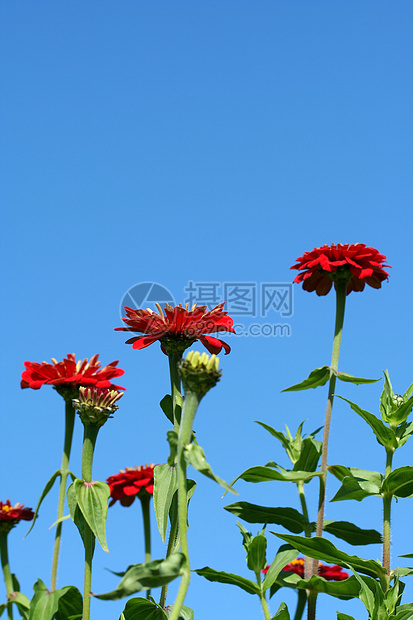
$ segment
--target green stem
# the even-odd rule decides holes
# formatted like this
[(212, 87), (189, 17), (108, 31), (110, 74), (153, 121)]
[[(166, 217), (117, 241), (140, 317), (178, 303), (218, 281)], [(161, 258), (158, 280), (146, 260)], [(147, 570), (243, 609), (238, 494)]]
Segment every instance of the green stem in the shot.
[[(310, 524), (304, 488), (304, 481), (298, 481), (297, 486), (298, 492), (305, 522), (304, 533), (306, 537), (311, 537), (312, 529)], [(311, 577), (311, 558), (305, 555), (305, 578), (308, 579)]]
[(296, 610), (293, 620), (301, 620), (304, 612), (307, 601), (307, 596), (305, 591), (303, 590), (297, 590), (298, 598)]
[[(391, 533), (391, 509), (392, 495), (384, 492), (383, 497), (383, 565), (389, 575), (390, 571), (390, 555)], [(392, 463), (394, 450), (386, 448), (386, 462), (385, 479), (388, 477), (392, 470)]]
[[(94, 550), (94, 535), (89, 526), (85, 522), (85, 533), (84, 537), (85, 555), (84, 582), (83, 613), (82, 620), (89, 620), (90, 616), (91, 585), (92, 571), (92, 562)], [(94, 450), (97, 437), (100, 427), (96, 425), (84, 424), (84, 434), (82, 454), (82, 477), (84, 482), (91, 483), (93, 479), (92, 474)]]
[(65, 400), (65, 425), (64, 444), (61, 467), (57, 517), (58, 522), (56, 526), (56, 530), (54, 547), (52, 564), (51, 583), (51, 592), (55, 591), (57, 580), (57, 572), (60, 548), (63, 522), (58, 520), (63, 517), (66, 491), (67, 479), (69, 472), (69, 463), (72, 441), (75, 418), (75, 411), (70, 400)]
[[(336, 291), (336, 313), (334, 337), (331, 364), (331, 370), (326, 411), (324, 427), (323, 442), (322, 449), (320, 485), (317, 522), (316, 536), (322, 537), (324, 513), (327, 471), (327, 459), (329, 435), (333, 403), (336, 380), (336, 375), (331, 371), (337, 371), (344, 319), (346, 296), (346, 292), (348, 284), (347, 280), (339, 280), (335, 283)], [(312, 567), (312, 574), (317, 575), (318, 569), (318, 560), (313, 560)], [(316, 596), (314, 600), (314, 613), (315, 615)], [(310, 594), (309, 603), (309, 611), (310, 607)]]
[(316, 616), (316, 607), (317, 593), (315, 592), (311, 592), (311, 590), (308, 594), (307, 603), (308, 604), (307, 609), (307, 619), (310, 620), (315, 620)]
[[(142, 497), (139, 498), (141, 502), (144, 530), (145, 554), (145, 563), (151, 562), (151, 540), (150, 517), (150, 509), (149, 511), (151, 497), (146, 491), (142, 493)], [(147, 598), (151, 597), (150, 596), (150, 588), (147, 592)]]
[[(12, 576), (10, 571), (8, 555), (8, 547), (7, 540), (8, 532), (0, 532), (0, 551), (1, 561), (3, 573), (6, 589), (7, 595), (13, 594), (14, 590)], [(8, 603), (7, 607), (8, 613), (8, 620), (13, 620), (13, 611), (12, 604)]]
[(259, 596), (265, 619), (266, 620), (271, 620), (271, 616), (267, 601), (266, 600), (265, 595), (262, 591)]
[(184, 447), (190, 443), (192, 436), (192, 427), (196, 412), (201, 398), (194, 392), (187, 391), (185, 395), (178, 438), (177, 456), (178, 490), (178, 524), (181, 547), (181, 551), (184, 555), (186, 560), (182, 570), (183, 572), (177, 596), (168, 620), (178, 620), (183, 603), (189, 586), (190, 578), (190, 566), (187, 536), (187, 507), (188, 509), (187, 494), (186, 463), (184, 456)]
[[(177, 420), (176, 411), (176, 405), (182, 402), (181, 385), (181, 381), (178, 369), (178, 363), (181, 359), (181, 355), (169, 354), (168, 356), (170, 372), (171, 394), (173, 412), (174, 428), (175, 432), (179, 432), (179, 420)], [(171, 511), (170, 515), (171, 519), (171, 524), (166, 555), (166, 559), (170, 556), (174, 549), (178, 530), (178, 511), (176, 502), (174, 502), (171, 507)], [(165, 607), (168, 584), (165, 584), (161, 590), (161, 595), (159, 604), (163, 608)]]

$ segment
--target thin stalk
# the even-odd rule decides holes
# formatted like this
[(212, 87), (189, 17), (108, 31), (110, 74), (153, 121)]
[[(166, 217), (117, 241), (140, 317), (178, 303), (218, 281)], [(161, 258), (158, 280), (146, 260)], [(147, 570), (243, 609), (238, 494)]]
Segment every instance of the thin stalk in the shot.
[[(7, 542), (8, 532), (0, 532), (0, 551), (1, 561), (3, 573), (6, 589), (7, 595), (13, 594), (14, 590), (12, 577), (9, 565), (8, 552), (8, 546)], [(8, 616), (8, 620), (13, 620), (13, 611), (12, 604), (8, 601), (7, 610)]]
[(75, 418), (75, 411), (70, 400), (65, 400), (65, 424), (64, 445), (60, 473), (60, 480), (58, 504), (57, 517), (58, 522), (56, 526), (56, 531), (52, 563), (51, 584), (51, 592), (55, 591), (57, 580), (57, 572), (63, 524), (59, 519), (63, 518), (67, 480), (69, 472), (69, 463), (72, 441)]
[[(175, 432), (179, 432), (179, 422), (176, 415), (176, 407), (178, 400), (180, 403), (182, 399), (181, 388), (181, 381), (178, 369), (178, 363), (181, 358), (180, 355), (172, 354), (168, 355), (170, 374), (171, 390), (171, 394), (173, 413), (174, 428)], [(178, 513), (177, 504), (175, 501), (171, 507), (171, 524), (166, 555), (167, 559), (173, 551), (175, 544), (178, 531)], [(161, 590), (161, 595), (159, 603), (162, 608), (165, 607), (168, 584), (165, 584)]]
[[(304, 518), (306, 522), (304, 529), (304, 533), (306, 537), (311, 537), (312, 530), (309, 522), (309, 518), (307, 506), (304, 489), (304, 482), (302, 481), (297, 482), (297, 487), (299, 495)], [(305, 578), (307, 579), (311, 577), (311, 559), (307, 556), (305, 556)]]
[(266, 600), (265, 595), (262, 591), (259, 596), (265, 620), (271, 620), (271, 616), (268, 604)]
[[(145, 563), (151, 562), (151, 540), (150, 517), (150, 509), (149, 511), (151, 497), (145, 490), (144, 495), (142, 492), (142, 497), (139, 497), (141, 503), (143, 520), (144, 530), (145, 554)], [(147, 597), (149, 600), (150, 594), (150, 588), (147, 592)]]
[[(84, 538), (85, 554), (84, 583), (83, 610), (82, 620), (89, 620), (90, 616), (91, 585), (92, 571), (92, 562), (94, 550), (94, 535), (89, 526), (85, 522), (85, 534)], [(84, 426), (84, 435), (82, 453), (82, 477), (84, 482), (91, 483), (93, 479), (92, 474), (94, 450), (98, 433), (100, 427), (96, 425), (91, 425), (86, 423)]]
[[(390, 555), (391, 533), (391, 509), (392, 495), (385, 493), (383, 495), (383, 565), (389, 575), (390, 571)], [(385, 479), (388, 477), (392, 470), (392, 463), (394, 450), (386, 448), (386, 462)]]
[[(348, 284), (347, 280), (339, 280), (335, 282), (336, 296), (336, 315), (332, 355), (330, 368), (331, 368), (325, 419), (324, 428), (322, 449), (320, 485), (319, 494), (318, 510), (316, 532), (316, 536), (321, 537), (323, 532), (323, 526), (326, 488), (327, 474), (327, 460), (329, 436), (336, 380), (336, 375), (332, 372), (338, 370), (338, 364), (342, 334), (344, 321), (346, 294)], [(316, 594), (310, 593), (308, 599), (308, 620), (315, 620), (316, 600)], [(312, 574), (317, 576), (318, 570), (318, 560), (314, 559), (312, 563)]]
[(184, 456), (184, 449), (186, 445), (190, 443), (192, 435), (192, 428), (194, 419), (200, 400), (199, 396), (193, 392), (187, 391), (185, 395), (178, 438), (177, 456), (178, 492), (178, 524), (181, 547), (181, 551), (185, 557), (185, 563), (183, 567), (181, 580), (177, 596), (168, 620), (178, 620), (183, 603), (189, 586), (190, 578), (190, 568), (189, 553), (187, 537), (187, 507), (188, 509), (187, 494), (186, 463)]
[(304, 612), (307, 601), (307, 596), (305, 591), (303, 590), (297, 590), (298, 596), (298, 598), (296, 610), (293, 620), (301, 620)]

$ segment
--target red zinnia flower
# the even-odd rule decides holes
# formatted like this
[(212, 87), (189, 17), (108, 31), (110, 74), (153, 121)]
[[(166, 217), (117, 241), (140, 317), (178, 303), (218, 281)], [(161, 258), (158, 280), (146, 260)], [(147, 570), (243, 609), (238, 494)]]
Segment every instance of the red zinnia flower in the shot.
[(125, 470), (120, 470), (120, 473), (109, 477), (106, 481), (110, 488), (111, 496), (111, 501), (109, 506), (112, 506), (118, 499), (123, 506), (130, 506), (134, 501), (136, 496), (140, 497), (153, 496), (154, 478), (154, 469), (155, 465), (151, 464), (132, 468), (125, 467)]
[[(342, 567), (335, 565), (331, 566), (323, 564), (320, 561), (318, 570), (318, 574), (325, 579), (328, 580), (340, 581), (348, 578), (349, 574), (343, 571)], [(296, 574), (302, 578), (304, 578), (305, 562), (304, 558), (297, 558), (285, 566), (282, 570), (286, 572), (291, 572)], [(269, 565), (261, 572), (268, 573)]]
[(31, 508), (24, 508), (23, 504), (16, 503), (16, 505), (12, 506), (9, 499), (4, 503), (0, 501), (0, 532), (9, 532), (18, 522), (22, 520), (30, 521), (34, 518), (34, 514)]
[(141, 349), (158, 340), (161, 342), (161, 347), (164, 352), (177, 350), (180, 354), (195, 341), (199, 339), (211, 354), (218, 354), (223, 347), (226, 354), (230, 352), (230, 346), (223, 341), (208, 335), (213, 332), (225, 331), (235, 333), (233, 326), (233, 320), (223, 309), (224, 303), (220, 303), (212, 310), (208, 312), (206, 306), (199, 306), (195, 304), (188, 310), (188, 304), (184, 307), (180, 304), (174, 308), (167, 303), (164, 312), (158, 303), (157, 306), (159, 313), (154, 312), (150, 309), (140, 309), (134, 310), (125, 306), (127, 317), (122, 319), (128, 326), (115, 328), (120, 331), (139, 332), (145, 335), (133, 337), (125, 342), (132, 345), (134, 349)]
[(390, 276), (382, 267), (391, 267), (385, 264), (386, 256), (382, 255), (374, 248), (368, 247), (364, 244), (332, 244), (331, 246), (325, 245), (306, 253), (297, 259), (297, 263), (290, 268), (301, 271), (293, 281), (297, 283), (303, 283), (303, 289), (310, 292), (315, 290), (318, 296), (326, 295), (330, 290), (333, 283), (340, 279), (348, 279), (347, 295), (352, 291), (363, 291), (366, 283), (376, 289), (381, 288), (381, 283)]
[(26, 388), (38, 389), (45, 384), (60, 387), (76, 388), (80, 386), (91, 386), (101, 388), (124, 389), (120, 386), (112, 385), (110, 380), (124, 374), (124, 370), (116, 367), (119, 361), (115, 361), (102, 368), (98, 360), (98, 354), (94, 355), (89, 361), (87, 359), (76, 361), (74, 354), (68, 354), (66, 358), (60, 362), (52, 358), (52, 364), (45, 362), (40, 363), (30, 362), (24, 362), (26, 369), (22, 374), (21, 387)]

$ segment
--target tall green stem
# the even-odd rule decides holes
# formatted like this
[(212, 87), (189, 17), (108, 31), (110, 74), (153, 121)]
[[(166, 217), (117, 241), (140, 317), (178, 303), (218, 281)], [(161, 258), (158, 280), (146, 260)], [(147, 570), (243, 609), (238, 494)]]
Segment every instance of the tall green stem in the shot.
[[(139, 498), (141, 502), (143, 520), (144, 530), (145, 554), (145, 563), (151, 562), (151, 540), (150, 517), (150, 509), (149, 511), (151, 497), (147, 492)], [(147, 590), (147, 599), (150, 595), (150, 590)]]
[(72, 441), (75, 418), (75, 411), (69, 399), (65, 401), (65, 427), (64, 444), (61, 467), (57, 517), (58, 522), (56, 526), (56, 531), (52, 563), (51, 588), (52, 593), (56, 588), (58, 563), (60, 548), (63, 522), (59, 520), (63, 518), (67, 480), (69, 472), (69, 463)]
[(293, 620), (301, 620), (303, 615), (304, 611), (307, 601), (307, 596), (305, 591), (303, 590), (297, 590), (298, 598), (296, 610)]
[[(171, 394), (173, 413), (174, 428), (175, 432), (179, 432), (179, 421), (177, 418), (177, 404), (182, 402), (181, 381), (178, 369), (178, 363), (182, 356), (175, 354), (168, 354), (170, 374), (171, 390)], [(175, 545), (178, 529), (178, 516), (177, 503), (173, 502), (171, 509), (171, 524), (166, 555), (166, 558), (170, 556), (173, 551)], [(160, 606), (165, 607), (168, 584), (166, 584), (161, 588)]]
[[(383, 497), (383, 565), (389, 575), (390, 571), (390, 554), (391, 532), (391, 509), (392, 495), (384, 492)], [(390, 448), (386, 448), (386, 463), (385, 478), (388, 477), (392, 470), (392, 463), (394, 450)]]
[(178, 620), (183, 603), (189, 586), (190, 578), (190, 566), (187, 536), (187, 491), (186, 462), (184, 456), (184, 448), (191, 442), (193, 421), (200, 401), (199, 395), (193, 392), (187, 391), (185, 395), (178, 438), (177, 456), (178, 490), (178, 524), (181, 547), (181, 551), (184, 555), (186, 560), (183, 568), (183, 572), (177, 596), (168, 620)]
[[(91, 583), (92, 573), (92, 564), (94, 549), (94, 535), (85, 521), (85, 534), (84, 538), (85, 554), (84, 583), (83, 611), (82, 620), (89, 620), (90, 616)], [(94, 450), (98, 433), (100, 427), (96, 425), (84, 424), (84, 434), (82, 454), (82, 477), (84, 482), (88, 483), (92, 483), (92, 474)]]
[[(7, 542), (8, 532), (0, 532), (0, 551), (1, 561), (3, 573), (6, 589), (8, 595), (12, 594), (14, 590), (12, 577), (9, 565), (8, 552), (8, 546)], [(7, 606), (8, 620), (13, 620), (13, 610), (12, 605), (10, 602)]]
[[(297, 487), (300, 499), (304, 520), (305, 520), (304, 533), (306, 537), (311, 537), (312, 531), (311, 526), (309, 522), (309, 518), (307, 506), (304, 489), (304, 482), (302, 481), (297, 482)], [(307, 579), (311, 577), (311, 559), (307, 556), (305, 556), (305, 578)]]
[[(346, 279), (335, 281), (336, 295), (336, 315), (332, 355), (330, 368), (331, 368), (324, 427), (322, 451), (320, 484), (318, 510), (316, 532), (316, 536), (321, 537), (323, 530), (323, 525), (325, 502), (327, 471), (327, 460), (329, 435), (332, 411), (336, 380), (336, 376), (333, 371), (337, 371), (344, 319), (346, 296), (348, 283)], [(308, 620), (315, 620), (316, 596), (310, 594), (308, 601)], [(317, 576), (318, 570), (318, 560), (314, 559), (312, 565), (312, 574)]]

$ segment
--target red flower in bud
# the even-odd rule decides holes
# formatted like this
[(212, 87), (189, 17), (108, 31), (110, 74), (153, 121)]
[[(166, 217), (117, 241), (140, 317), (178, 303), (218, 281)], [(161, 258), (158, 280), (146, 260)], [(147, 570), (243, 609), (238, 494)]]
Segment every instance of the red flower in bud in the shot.
[[(323, 564), (320, 561), (318, 570), (318, 574), (325, 579), (330, 581), (340, 581), (348, 578), (349, 574), (343, 570), (341, 566), (335, 565), (331, 566)], [(296, 574), (302, 578), (304, 578), (305, 568), (305, 560), (302, 558), (297, 558), (285, 566), (282, 570), (286, 572), (291, 572)], [(269, 565), (262, 571), (264, 574), (268, 572)]]
[(303, 289), (309, 292), (315, 291), (320, 296), (326, 295), (337, 280), (342, 279), (348, 280), (347, 295), (352, 291), (363, 291), (366, 283), (372, 287), (377, 289), (381, 288), (381, 283), (390, 276), (382, 267), (391, 267), (383, 263), (387, 257), (379, 253), (377, 249), (361, 244), (332, 244), (331, 246), (325, 245), (303, 254), (291, 268), (301, 271), (294, 279), (295, 283), (303, 283)]
[(85, 358), (76, 362), (75, 354), (68, 354), (64, 360), (60, 362), (52, 358), (52, 364), (45, 362), (40, 363), (32, 362), (24, 362), (26, 369), (22, 374), (21, 387), (26, 388), (38, 389), (44, 385), (52, 385), (58, 388), (77, 388), (80, 386), (91, 386), (99, 388), (126, 389), (119, 386), (111, 384), (111, 379), (118, 377), (124, 374), (124, 370), (116, 367), (119, 361), (115, 361), (102, 368), (98, 358), (98, 354), (94, 355), (89, 361)]
[(134, 349), (142, 349), (159, 340), (164, 353), (175, 352), (175, 350), (182, 354), (184, 350), (197, 340), (201, 342), (211, 354), (217, 354), (224, 348), (226, 354), (230, 352), (230, 346), (223, 341), (208, 334), (221, 331), (236, 333), (233, 327), (233, 320), (223, 309), (224, 303), (221, 303), (212, 310), (208, 312), (206, 306), (199, 306), (195, 304), (189, 309), (188, 304), (184, 307), (180, 304), (174, 308), (167, 303), (164, 312), (160, 305), (156, 303), (159, 313), (154, 312), (150, 309), (140, 309), (134, 310), (125, 306), (127, 317), (122, 319), (128, 327), (114, 328), (119, 331), (140, 332), (144, 335), (134, 337), (126, 341), (127, 344), (132, 344)]
[(23, 504), (16, 503), (15, 506), (12, 506), (9, 499), (4, 503), (0, 501), (0, 532), (9, 532), (20, 520), (30, 521), (34, 518), (34, 514), (31, 508), (25, 508)]
[(123, 506), (129, 506), (134, 502), (136, 495), (140, 498), (147, 498), (153, 495), (154, 479), (154, 469), (155, 465), (151, 464), (132, 468), (125, 467), (125, 470), (120, 470), (120, 473), (109, 477), (106, 481), (110, 488), (111, 496), (111, 501), (109, 506), (112, 506), (118, 499)]

